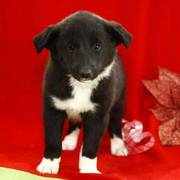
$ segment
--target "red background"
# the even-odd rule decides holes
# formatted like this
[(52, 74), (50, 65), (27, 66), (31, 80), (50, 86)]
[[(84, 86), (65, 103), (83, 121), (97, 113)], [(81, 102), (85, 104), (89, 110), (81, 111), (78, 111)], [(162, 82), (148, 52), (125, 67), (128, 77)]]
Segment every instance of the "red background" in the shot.
[[(1, 62), (0, 69), (0, 153), (0, 165), (2, 166), (15, 168), (31, 172), (36, 173), (35, 168), (40, 160), (43, 150), (43, 133), (41, 111), (42, 107), (41, 100), (41, 85), (47, 52), (43, 51), (42, 55), (37, 55), (33, 46), (32, 41), (33, 37), (49, 24), (55, 23), (71, 13), (78, 10), (89, 10), (98, 14), (110, 20), (114, 20), (125, 26), (133, 35), (133, 40), (130, 48), (127, 50), (123, 47), (119, 48), (127, 74), (127, 78), (128, 94), (126, 104), (126, 118), (131, 119), (135, 118), (143, 121), (146, 130), (151, 131), (156, 139), (156, 144), (150, 151), (140, 155), (130, 156), (126, 158), (120, 157), (112, 157), (109, 152), (109, 142), (106, 135), (103, 140), (100, 148), (99, 161), (99, 169), (104, 173), (100, 178), (119, 179), (179, 179), (180, 173), (180, 147), (161, 147), (157, 135), (158, 122), (147, 109), (153, 104), (153, 99), (141, 84), (141, 79), (148, 79), (157, 78), (158, 71), (158, 67), (164, 67), (176, 72), (180, 72), (179, 52), (180, 30), (180, 14), (179, 10), (180, 4), (178, 0), (132, 0), (128, 1), (122, 0), (60, 0), (33, 0), (29, 1), (19, 0), (0, 0), (0, 58)], [(74, 152), (63, 152), (63, 156), (61, 166), (61, 170), (58, 177), (83, 179), (89, 177), (94, 178), (98, 176), (94, 175), (78, 175), (78, 149)]]

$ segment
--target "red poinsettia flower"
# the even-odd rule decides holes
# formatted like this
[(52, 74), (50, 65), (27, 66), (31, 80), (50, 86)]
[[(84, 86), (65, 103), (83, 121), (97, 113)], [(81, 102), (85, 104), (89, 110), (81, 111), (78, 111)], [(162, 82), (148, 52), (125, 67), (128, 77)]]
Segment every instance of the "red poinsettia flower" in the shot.
[(156, 117), (160, 122), (159, 131), (159, 136), (160, 140), (163, 145), (180, 145), (180, 74), (177, 74), (163, 68), (159, 68), (159, 79), (157, 80), (143, 80), (144, 85), (150, 92), (155, 98), (157, 100), (157, 104), (152, 108), (150, 109)]

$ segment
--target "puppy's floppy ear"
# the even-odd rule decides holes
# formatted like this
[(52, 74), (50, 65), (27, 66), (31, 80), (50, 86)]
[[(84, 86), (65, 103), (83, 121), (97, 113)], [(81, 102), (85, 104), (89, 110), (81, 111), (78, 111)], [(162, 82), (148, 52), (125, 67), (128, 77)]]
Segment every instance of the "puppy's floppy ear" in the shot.
[(36, 49), (39, 54), (43, 49), (44, 48), (50, 49), (51, 46), (54, 42), (56, 37), (57, 37), (58, 31), (57, 27), (52, 25), (53, 26), (48, 26), (45, 30), (36, 36), (35, 37), (33, 41)]
[(113, 42), (115, 42), (116, 46), (117, 45), (121, 43), (123, 43), (126, 48), (128, 48), (130, 44), (132, 37), (132, 35), (121, 25), (115, 22), (106, 22), (106, 25), (105, 26), (107, 30), (110, 35)]

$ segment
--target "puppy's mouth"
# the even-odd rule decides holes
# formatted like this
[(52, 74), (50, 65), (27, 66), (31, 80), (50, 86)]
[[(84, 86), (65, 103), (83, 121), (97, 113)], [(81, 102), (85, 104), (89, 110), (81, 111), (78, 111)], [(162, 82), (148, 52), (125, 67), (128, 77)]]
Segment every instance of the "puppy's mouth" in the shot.
[(82, 84), (90, 82), (91, 82), (97, 77), (91, 78), (81, 78), (83, 77), (80, 78), (79, 76), (75, 76), (71, 74), (70, 76), (69, 74), (70, 80), (71, 81), (72, 81)]
[(92, 78), (81, 78), (77, 81), (83, 82), (92, 81), (94, 79)]
[(77, 77), (77, 78), (73, 76), (74, 78), (75, 79), (80, 82), (83, 83), (93, 81), (94, 78), (81, 78)]
[(72, 77), (77, 81), (81, 82), (81, 83), (85, 82), (89, 82), (94, 80), (96, 77), (96, 75), (94, 74), (90, 74), (86, 73), (88, 74), (71, 74)]

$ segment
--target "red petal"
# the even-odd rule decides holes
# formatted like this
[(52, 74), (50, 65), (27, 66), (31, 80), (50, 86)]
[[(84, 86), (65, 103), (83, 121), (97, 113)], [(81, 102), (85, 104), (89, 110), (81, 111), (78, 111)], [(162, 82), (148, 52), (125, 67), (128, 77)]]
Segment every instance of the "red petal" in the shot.
[(180, 86), (175, 86), (177, 87), (172, 87), (171, 91), (172, 95), (172, 100), (173, 98), (174, 103), (177, 107), (178, 108), (180, 109)]
[(176, 114), (176, 128), (180, 133), (180, 109)]
[(176, 106), (174, 104), (169, 86), (169, 83), (167, 81), (153, 80), (144, 80), (142, 81), (144, 85), (150, 92), (160, 104), (166, 107), (171, 108), (176, 108)]
[(176, 130), (176, 132), (175, 130), (171, 138), (171, 145), (180, 145), (180, 132)]
[(175, 73), (170, 71), (169, 70), (164, 68), (160, 68), (159, 71), (159, 79), (162, 80), (163, 80), (175, 83), (175, 84), (180, 85), (180, 74)]
[(172, 109), (164, 107), (158, 104), (156, 104), (153, 108), (149, 109), (151, 110), (158, 120), (162, 122), (167, 121), (176, 117), (177, 113), (177, 110), (176, 109)]
[(172, 143), (172, 138), (173, 132), (175, 125), (175, 121), (173, 118), (172, 120), (162, 123), (159, 127), (159, 136), (160, 140), (163, 145), (171, 145)]

